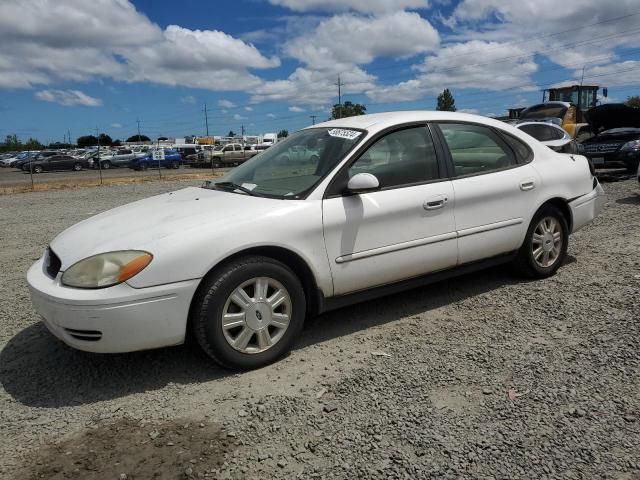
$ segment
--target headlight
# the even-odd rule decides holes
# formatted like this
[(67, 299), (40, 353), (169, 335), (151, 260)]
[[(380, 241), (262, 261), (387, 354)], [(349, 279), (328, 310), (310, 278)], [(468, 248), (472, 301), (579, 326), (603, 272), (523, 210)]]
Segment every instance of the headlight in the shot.
[(640, 151), (640, 140), (634, 140), (624, 144), (621, 148), (621, 151)]
[(141, 272), (151, 261), (153, 257), (150, 253), (142, 251), (117, 251), (91, 256), (76, 263), (63, 272), (62, 283), (67, 286), (79, 288), (106, 288), (126, 281)]

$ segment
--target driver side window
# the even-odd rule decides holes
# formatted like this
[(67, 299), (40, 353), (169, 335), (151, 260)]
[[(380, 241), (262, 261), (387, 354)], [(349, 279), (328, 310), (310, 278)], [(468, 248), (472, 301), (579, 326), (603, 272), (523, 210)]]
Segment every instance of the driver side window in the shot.
[(358, 173), (370, 173), (376, 176), (382, 188), (396, 187), (436, 180), (440, 177), (434, 145), (426, 126), (419, 126), (393, 132), (383, 137), (366, 150), (349, 169), (349, 178)]

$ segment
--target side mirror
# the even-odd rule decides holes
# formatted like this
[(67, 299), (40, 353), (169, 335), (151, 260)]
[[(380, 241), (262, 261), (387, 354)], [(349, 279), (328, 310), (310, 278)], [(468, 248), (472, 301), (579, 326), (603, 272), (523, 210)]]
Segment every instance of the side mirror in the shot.
[(380, 188), (380, 185), (378, 180), (373, 174), (369, 173), (358, 173), (349, 179), (347, 186), (347, 191), (354, 194), (363, 193), (374, 191)]

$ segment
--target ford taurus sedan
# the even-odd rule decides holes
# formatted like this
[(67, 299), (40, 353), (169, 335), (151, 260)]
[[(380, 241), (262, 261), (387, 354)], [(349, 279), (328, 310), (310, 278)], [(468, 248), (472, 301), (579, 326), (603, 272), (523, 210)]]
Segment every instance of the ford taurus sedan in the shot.
[(210, 357), (225, 367), (247, 369), (261, 367), (290, 351), (307, 316), (488, 266), (510, 261), (528, 277), (543, 278), (553, 275), (565, 260), (570, 235), (591, 222), (603, 206), (604, 194), (585, 157), (556, 153), (518, 129), (484, 117), (446, 112), (400, 112), (353, 117), (315, 125), (292, 135), (219, 179), (115, 208), (81, 222), (58, 235), (27, 274), (34, 306), (51, 332), (73, 348), (94, 352), (124, 352), (181, 344), (190, 334)]

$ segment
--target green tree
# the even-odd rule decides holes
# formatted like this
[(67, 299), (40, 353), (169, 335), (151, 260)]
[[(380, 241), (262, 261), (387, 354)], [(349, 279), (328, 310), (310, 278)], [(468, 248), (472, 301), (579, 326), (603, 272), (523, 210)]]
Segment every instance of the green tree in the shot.
[(120, 139), (117, 139), (113, 141), (112, 146), (119, 146), (117, 147), (121, 146), (121, 142), (122, 143)]
[(630, 96), (628, 97), (626, 102), (625, 102), (628, 106), (635, 107), (640, 107), (640, 95), (636, 95), (634, 96)]
[(168, 137), (162, 136), (161, 136), (156, 140), (160, 141), (164, 141), (168, 140)]
[(87, 136), (82, 136), (77, 139), (77, 144), (79, 148), (84, 148), (90, 146), (94, 146), (98, 144), (98, 138), (92, 135), (85, 135)]
[(445, 89), (437, 98), (437, 111), (450, 111), (455, 112), (456, 110), (455, 102), (454, 98), (449, 89)]
[(336, 103), (333, 107), (332, 112), (330, 119), (335, 119), (348, 117), (362, 115), (366, 114), (366, 106), (362, 104), (355, 104), (350, 101), (346, 101), (341, 105)]
[(134, 135), (127, 138), (126, 142), (146, 142), (150, 141), (150, 138), (148, 136), (144, 135)]
[(112, 138), (108, 135), (103, 133), (101, 133), (99, 137), (99, 142), (101, 146), (111, 146), (113, 142)]
[(26, 150), (42, 150), (44, 147), (37, 139), (33, 138), (29, 138), (29, 139), (25, 144), (24, 146)]
[(230, 137), (236, 137), (236, 133), (231, 130), (230, 130), (227, 136)]
[(25, 149), (22, 143), (15, 134), (10, 135), (6, 135), (5, 142), (4, 151), (17, 151)]
[(280, 130), (277, 135), (278, 138), (284, 138), (288, 137), (289, 133), (288, 130), (284, 129), (282, 130)]

